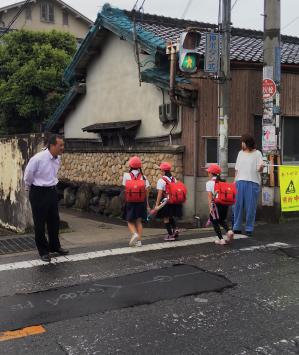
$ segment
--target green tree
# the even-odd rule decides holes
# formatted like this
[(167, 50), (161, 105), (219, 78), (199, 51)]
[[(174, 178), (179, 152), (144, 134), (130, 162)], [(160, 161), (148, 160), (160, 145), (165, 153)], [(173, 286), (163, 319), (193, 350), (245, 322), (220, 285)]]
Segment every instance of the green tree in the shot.
[(65, 94), (68, 88), (66, 84), (62, 82), (62, 76), (65, 69), (70, 62), (76, 50), (76, 41), (74, 37), (67, 33), (55, 31), (47, 32), (22, 31), (10, 32), (1, 38), (0, 49), (0, 133), (8, 134), (34, 132), (38, 131), (40, 127), (49, 117), (53, 112)]

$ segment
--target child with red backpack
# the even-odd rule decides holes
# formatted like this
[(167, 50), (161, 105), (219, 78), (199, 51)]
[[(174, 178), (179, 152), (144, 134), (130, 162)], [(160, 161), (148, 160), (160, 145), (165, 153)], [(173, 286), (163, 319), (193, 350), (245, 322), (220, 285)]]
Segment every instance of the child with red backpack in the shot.
[(158, 196), (157, 194), (156, 206), (157, 210), (160, 203), (163, 198), (167, 198), (167, 202), (165, 206), (158, 211), (157, 216), (158, 218), (162, 218), (166, 229), (168, 234), (164, 239), (166, 241), (172, 241), (176, 240), (179, 236), (179, 232), (177, 228), (176, 223), (175, 217), (182, 217), (182, 205), (186, 200), (187, 191), (185, 186), (182, 182), (178, 182), (172, 175), (171, 170), (172, 167), (170, 163), (166, 162), (162, 162), (160, 166), (162, 177), (158, 180), (157, 184)]
[[(234, 235), (233, 231), (229, 228), (226, 220), (229, 206), (235, 204), (236, 192), (235, 183), (228, 183), (220, 177), (221, 172), (221, 168), (216, 164), (212, 164), (207, 168), (208, 175), (210, 179), (206, 184), (206, 190), (208, 193), (208, 201), (210, 213), (209, 218), (210, 222), (211, 222), (218, 237), (216, 238), (215, 243), (220, 245), (224, 245), (233, 240)], [(226, 232), (227, 241), (223, 238), (220, 226), (222, 226)]]
[(129, 160), (129, 165), (130, 169), (129, 172), (124, 173), (123, 178), (122, 184), (125, 188), (125, 207), (124, 216), (127, 221), (129, 230), (132, 235), (129, 244), (129, 246), (133, 247), (138, 246), (142, 246), (142, 242), (141, 242), (143, 230), (142, 221), (143, 220), (147, 219), (147, 209), (149, 209), (148, 197), (150, 185), (149, 182), (143, 174), (141, 169), (142, 163), (139, 157), (135, 156)]

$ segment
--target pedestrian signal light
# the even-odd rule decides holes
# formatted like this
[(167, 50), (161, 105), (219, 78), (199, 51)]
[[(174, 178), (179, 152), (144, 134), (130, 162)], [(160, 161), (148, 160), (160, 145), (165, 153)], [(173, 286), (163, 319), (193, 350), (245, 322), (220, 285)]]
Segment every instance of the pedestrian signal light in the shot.
[(197, 71), (199, 67), (199, 62), (200, 56), (197, 51), (200, 43), (201, 36), (200, 32), (194, 30), (190, 30), (181, 34), (180, 42), (179, 57), (179, 67), (182, 72), (193, 73)]

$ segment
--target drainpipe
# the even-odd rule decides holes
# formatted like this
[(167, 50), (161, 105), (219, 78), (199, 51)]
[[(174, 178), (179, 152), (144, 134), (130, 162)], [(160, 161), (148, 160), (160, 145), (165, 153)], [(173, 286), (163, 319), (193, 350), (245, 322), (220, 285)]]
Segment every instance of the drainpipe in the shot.
[(199, 126), (198, 113), (197, 102), (196, 102), (193, 109), (193, 117), (194, 129), (193, 133), (194, 137), (194, 144), (193, 151), (194, 149), (193, 160), (193, 181), (194, 201), (193, 209), (194, 213), (194, 217), (196, 221), (198, 228), (200, 225), (200, 219), (198, 215), (197, 217), (197, 185), (198, 165), (198, 154), (199, 150), (198, 148)]
[(170, 55), (170, 92), (169, 90), (170, 98), (171, 102), (175, 102), (175, 85), (176, 71), (177, 59), (176, 50), (176, 46), (174, 45), (171, 46)]

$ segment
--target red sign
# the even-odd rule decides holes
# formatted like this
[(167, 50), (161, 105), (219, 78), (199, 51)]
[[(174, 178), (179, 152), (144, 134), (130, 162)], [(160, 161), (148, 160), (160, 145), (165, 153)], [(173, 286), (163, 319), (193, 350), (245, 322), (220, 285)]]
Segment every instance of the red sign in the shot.
[(271, 79), (265, 79), (264, 78), (262, 87), (263, 93), (263, 99), (268, 99), (274, 96), (276, 92), (276, 86), (275, 82)]

